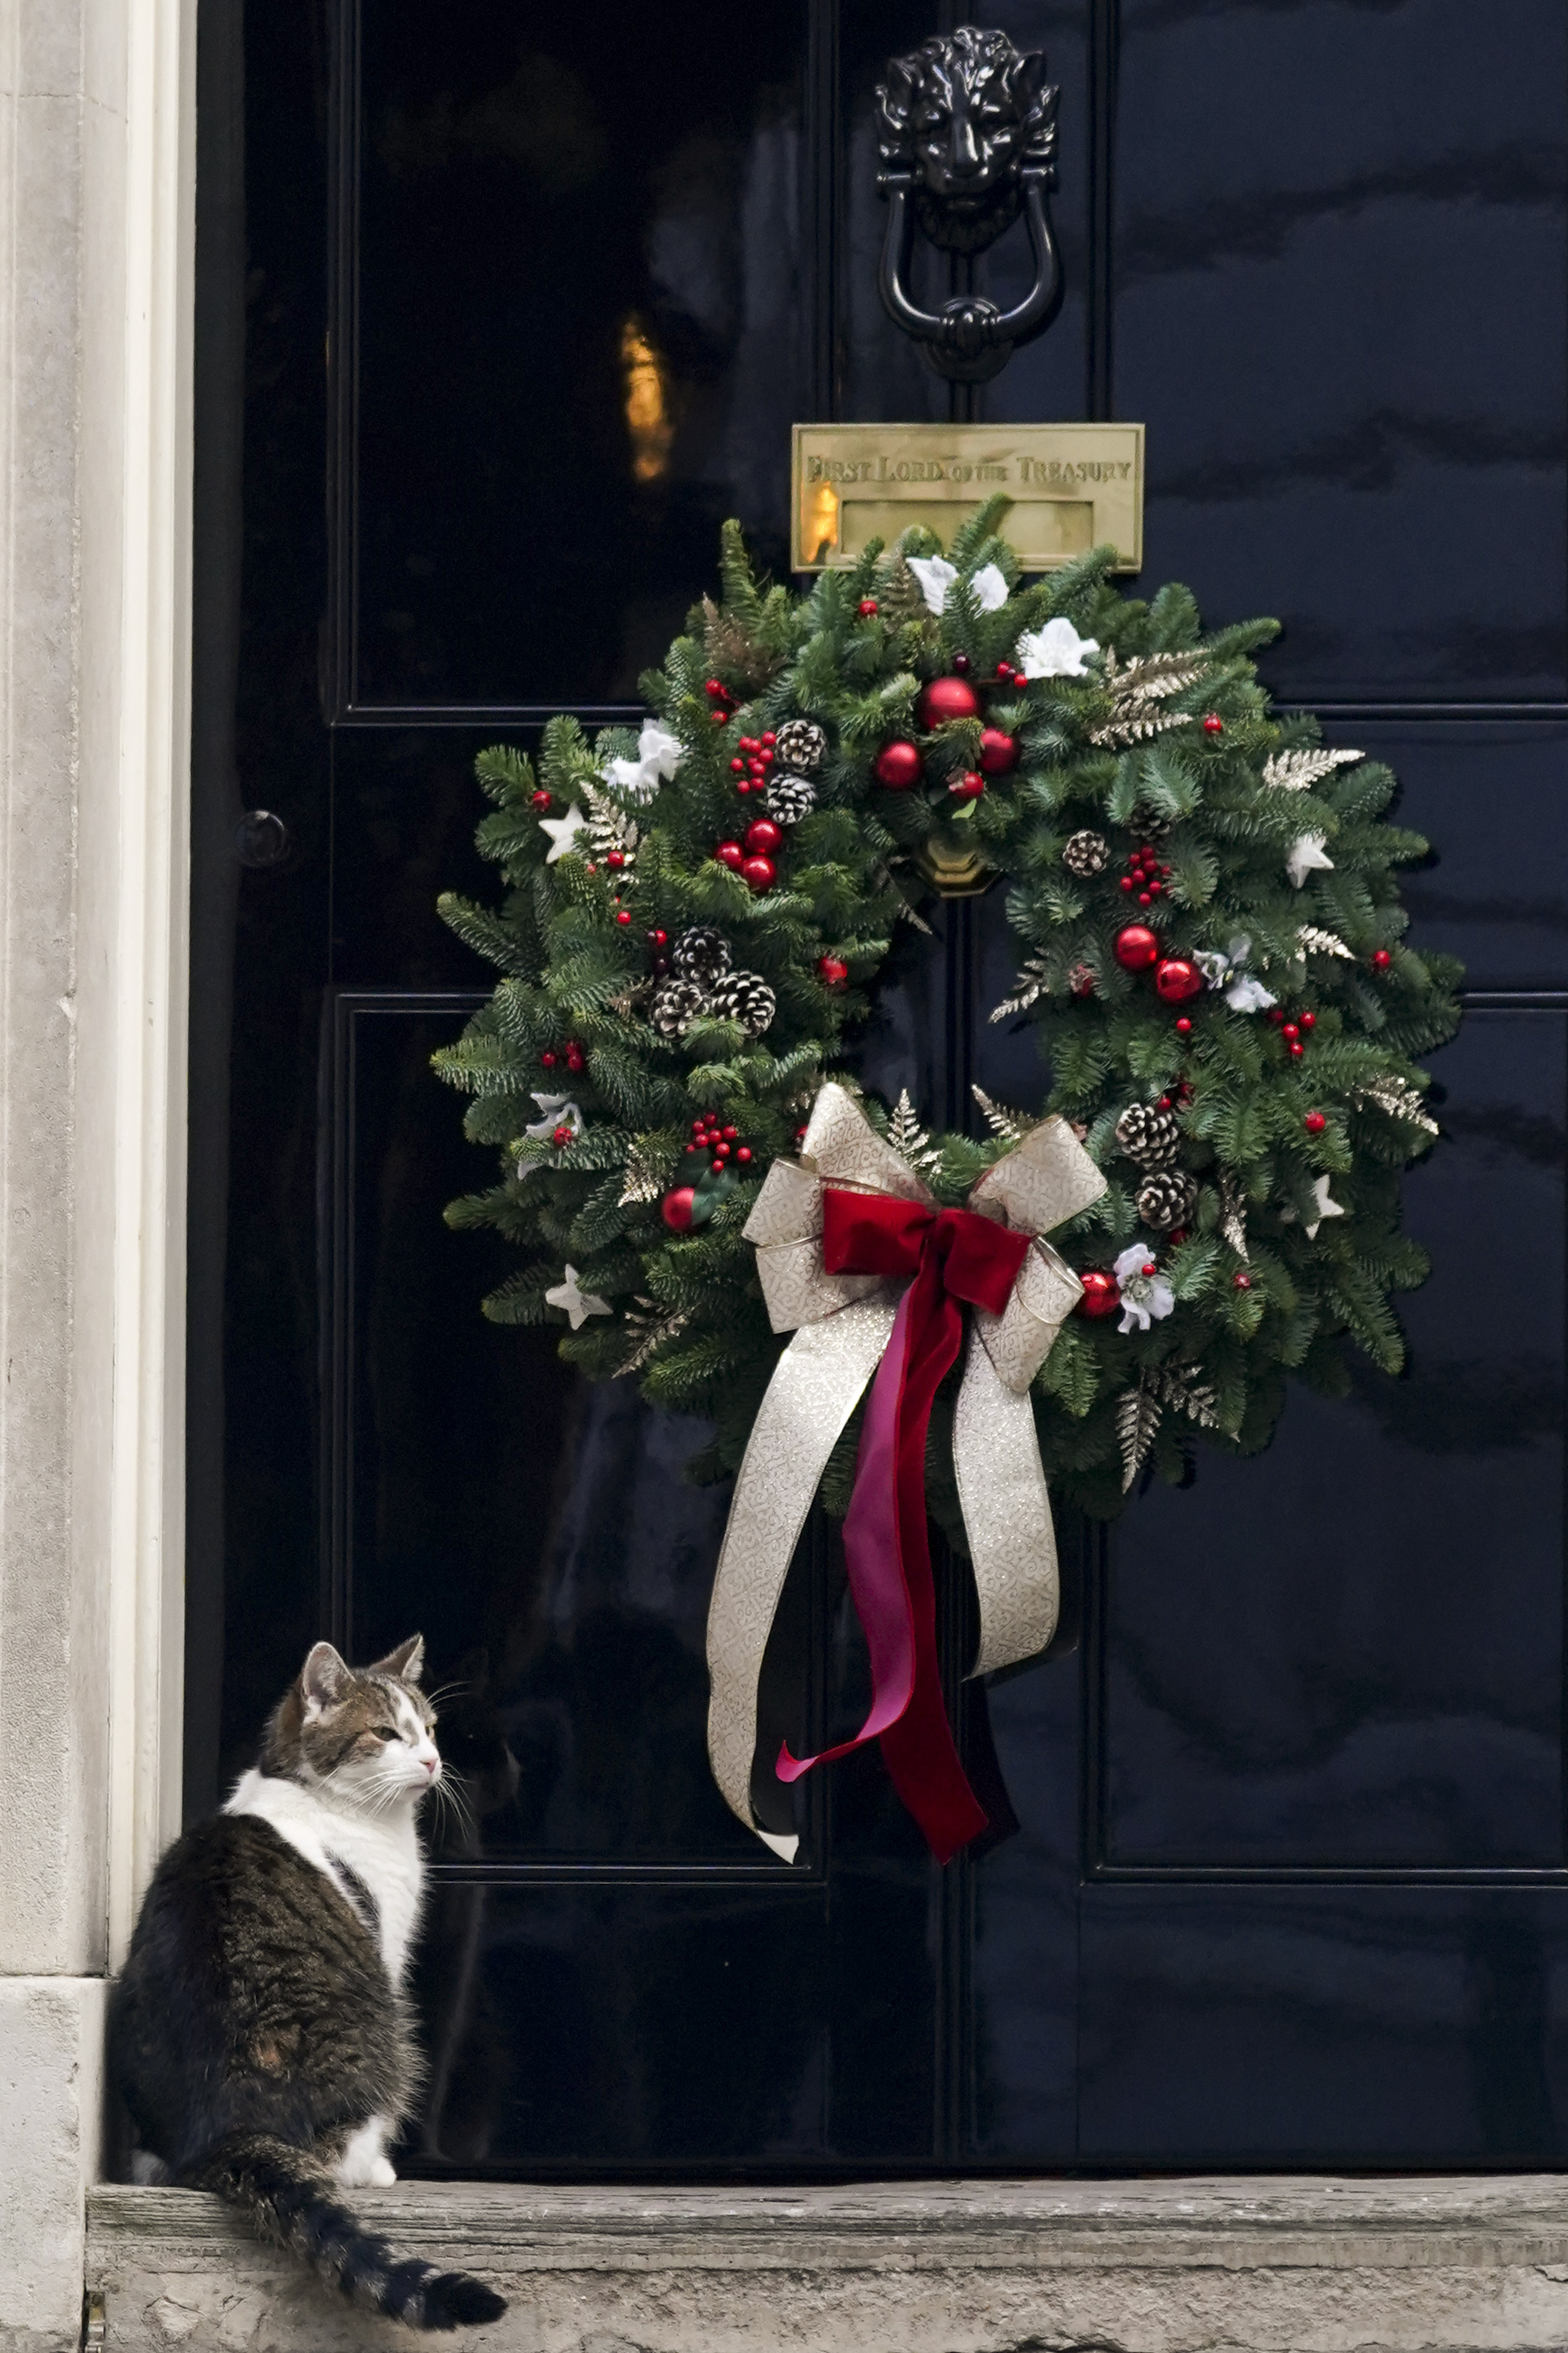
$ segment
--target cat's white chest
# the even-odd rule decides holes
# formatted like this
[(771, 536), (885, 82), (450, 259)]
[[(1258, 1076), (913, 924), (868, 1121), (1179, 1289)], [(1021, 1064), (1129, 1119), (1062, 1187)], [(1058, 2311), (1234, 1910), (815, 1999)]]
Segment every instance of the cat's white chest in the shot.
[(395, 1986), (401, 1984), (422, 1905), (424, 1865), (416, 1833), (413, 1807), (372, 1818), (332, 1804), (297, 1782), (263, 1775), (253, 1767), (241, 1778), (224, 1810), (232, 1814), (253, 1814), (264, 1820), (353, 1902), (339, 1867), (345, 1866), (368, 1892), (376, 1905), (378, 1939), (383, 1959)]

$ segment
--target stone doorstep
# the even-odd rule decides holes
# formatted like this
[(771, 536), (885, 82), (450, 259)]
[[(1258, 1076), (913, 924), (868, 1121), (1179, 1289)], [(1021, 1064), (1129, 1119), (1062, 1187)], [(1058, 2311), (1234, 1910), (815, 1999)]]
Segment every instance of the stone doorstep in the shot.
[[(783, 2189), (641, 2189), (412, 2183), (351, 2193), (350, 2203), (402, 2252), (482, 2274), (511, 2300), (501, 2324), (443, 2339), (458, 2353), (1528, 2353), (1568, 2348), (1568, 2176), (928, 2182)], [(336, 2303), (298, 2264), (258, 2243), (216, 2200), (194, 2193), (104, 2185), (89, 2193), (87, 2283), (107, 2297), (106, 2353), (343, 2353), (411, 2345), (407, 2332)]]

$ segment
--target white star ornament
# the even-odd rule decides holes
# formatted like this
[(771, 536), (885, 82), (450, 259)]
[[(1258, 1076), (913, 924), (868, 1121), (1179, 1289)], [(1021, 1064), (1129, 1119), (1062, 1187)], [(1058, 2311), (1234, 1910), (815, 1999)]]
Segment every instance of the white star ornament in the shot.
[(1292, 885), (1299, 890), (1303, 886), (1310, 871), (1331, 871), (1333, 862), (1326, 853), (1324, 835), (1304, 834), (1294, 842), (1286, 858), (1286, 870)]
[[(1331, 1176), (1326, 1173), (1317, 1178), (1313, 1187), (1316, 1212), (1314, 1218), (1303, 1227), (1308, 1240), (1315, 1240), (1322, 1222), (1329, 1219), (1342, 1217), (1346, 1213), (1343, 1208), (1330, 1198)], [(1282, 1222), (1295, 1222), (1297, 1211), (1288, 1206), (1279, 1212)]]
[(567, 1263), (563, 1282), (546, 1290), (543, 1295), (547, 1303), (567, 1313), (572, 1330), (575, 1332), (590, 1315), (609, 1315), (614, 1312), (606, 1302), (594, 1294), (585, 1294), (581, 1292), (576, 1270)]
[(577, 838), (586, 828), (586, 820), (579, 806), (574, 802), (563, 818), (540, 818), (542, 828), (551, 837), (552, 846), (546, 854), (546, 863), (555, 862), (563, 856), (574, 851)]

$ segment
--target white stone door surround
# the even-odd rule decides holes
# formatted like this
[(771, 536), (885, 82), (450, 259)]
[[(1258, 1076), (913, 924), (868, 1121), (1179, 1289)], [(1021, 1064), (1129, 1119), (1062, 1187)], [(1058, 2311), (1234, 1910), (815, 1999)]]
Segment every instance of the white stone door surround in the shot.
[(43, 2353), (79, 2341), (85, 2184), (98, 2173), (102, 1995), (157, 1852), (177, 1823), (181, 1704), (186, 856), (195, 0), (0, 0), (0, 1748), (6, 1781), (0, 1844), (0, 2346)]

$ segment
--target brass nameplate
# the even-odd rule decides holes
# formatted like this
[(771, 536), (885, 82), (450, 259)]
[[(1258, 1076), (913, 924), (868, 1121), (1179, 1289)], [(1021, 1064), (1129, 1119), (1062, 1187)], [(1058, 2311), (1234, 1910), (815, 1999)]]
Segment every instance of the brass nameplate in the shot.
[(1142, 562), (1143, 425), (1117, 423), (1066, 425), (798, 425), (793, 429), (792, 564), (797, 572), (850, 567), (873, 536), (889, 543), (912, 523), (928, 526), (946, 543), (971, 511), (984, 499), (1002, 490), (1014, 501), (1001, 528), (1027, 572), (1049, 572), (1100, 543), (1113, 543), (1119, 551), (1116, 571), (1137, 572)]

